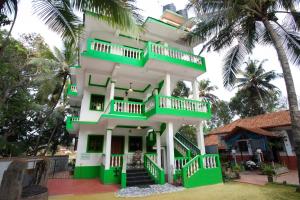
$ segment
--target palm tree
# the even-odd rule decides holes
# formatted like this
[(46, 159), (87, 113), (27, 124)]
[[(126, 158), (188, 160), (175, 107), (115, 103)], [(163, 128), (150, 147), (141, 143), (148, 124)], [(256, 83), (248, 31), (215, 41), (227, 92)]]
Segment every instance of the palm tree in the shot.
[(188, 98), (190, 93), (190, 88), (186, 86), (187, 85), (183, 82), (185, 81), (178, 81), (176, 85), (176, 88), (173, 90), (172, 95), (172, 96), (179, 97), (184, 97)]
[(277, 73), (273, 70), (267, 72), (263, 69), (263, 65), (266, 60), (261, 61), (258, 66), (259, 61), (255, 60), (250, 60), (247, 62), (245, 62), (246, 66), (245, 71), (240, 71), (240, 73), (241, 77), (237, 77), (235, 83), (234, 87), (237, 88), (242, 91), (249, 91), (254, 96), (258, 96), (261, 104), (264, 111), (266, 111), (266, 109), (264, 101), (268, 101), (274, 94), (274, 93), (278, 92), (278, 88), (274, 85), (269, 82), (281, 76), (282, 75)]
[[(289, 61), (300, 65), (300, 36), (298, 32), (300, 28), (300, 13), (296, 9), (300, 2), (299, 0), (249, 0), (245, 1), (227, 0), (190, 0), (188, 7), (195, 9), (197, 16), (197, 27), (193, 30), (188, 39), (197, 42), (206, 41), (201, 52), (205, 49), (218, 51), (227, 47), (231, 47), (224, 60), (223, 74), (225, 86), (229, 87), (233, 85), (236, 79), (236, 74), (244, 60), (246, 54), (250, 54), (258, 43), (265, 45), (270, 43), (276, 50), (278, 58), (281, 65), (286, 86), (292, 125), (292, 131), (296, 146), (295, 150), (297, 157), (299, 182), (300, 180), (300, 120), (297, 116), (299, 112), (296, 93), (290, 68)], [(282, 16), (286, 16), (285, 20), (279, 20)], [(300, 186), (297, 190), (300, 191)]]
[[(118, 29), (132, 33), (133, 35), (137, 35), (140, 28), (136, 25), (142, 21), (142, 17), (138, 13), (139, 9), (135, 8), (135, 0), (103, 0), (99, 1), (93, 0), (31, 0), (31, 3), (34, 9), (34, 13), (38, 15), (43, 22), (49, 27), (49, 29), (60, 34), (63, 39), (76, 44), (79, 37), (83, 22), (75, 13), (77, 11), (83, 12), (84, 11), (91, 11), (95, 13), (95, 17), (107, 22), (109, 24)], [(14, 21), (15, 21), (18, 8), (18, 0), (0, 0), (0, 13), (4, 13), (7, 17), (10, 13), (14, 13)], [(4, 48), (3, 44), (0, 50), (2, 52)], [(8, 35), (9, 38), (10, 33)]]
[(219, 98), (215, 95), (211, 93), (217, 89), (218, 89), (217, 86), (211, 84), (210, 80), (206, 79), (204, 80), (200, 80), (199, 83), (199, 97), (204, 99), (205, 100), (209, 101), (212, 105), (213, 107), (219, 99), (217, 99)]
[[(75, 65), (78, 62), (77, 51), (73, 44), (69, 44), (68, 42), (64, 42), (64, 47), (63, 51), (62, 51), (55, 47), (53, 54), (50, 59), (46, 58), (35, 58), (30, 61), (30, 63), (36, 65), (40, 66), (51, 65), (55, 66), (58, 69), (56, 75), (49, 77), (49, 81), (44, 80), (40, 87), (49, 87), (54, 86), (50, 92), (51, 94), (50, 105), (50, 109), (48, 110), (39, 127), (40, 134), (38, 135), (35, 147), (33, 153), (35, 155), (37, 155), (39, 148), (40, 138), (46, 123), (54, 111), (58, 104), (61, 100), (63, 94), (66, 87), (66, 83), (69, 82), (70, 78), (69, 66)], [(41, 96), (49, 96), (48, 94), (44, 94)], [(45, 84), (49, 84), (52, 86), (45, 86)], [(48, 148), (45, 149), (44, 153), (46, 153)], [(54, 131), (51, 133), (53, 134), (56, 132)], [(45, 91), (44, 89), (40, 91)], [(51, 135), (50, 139), (53, 137)]]

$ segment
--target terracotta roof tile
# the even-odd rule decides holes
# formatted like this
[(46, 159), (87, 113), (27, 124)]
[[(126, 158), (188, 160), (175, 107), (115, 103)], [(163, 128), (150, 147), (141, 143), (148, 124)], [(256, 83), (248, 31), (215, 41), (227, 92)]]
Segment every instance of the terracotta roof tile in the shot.
[(209, 134), (210, 134), (231, 133), (236, 127), (253, 128), (264, 128), (262, 129), (268, 128), (286, 126), (291, 125), (291, 121), (289, 112), (290, 111), (286, 110), (284, 111), (274, 112), (247, 118), (243, 119), (239, 119), (233, 122), (222, 127), (217, 128), (211, 131)]

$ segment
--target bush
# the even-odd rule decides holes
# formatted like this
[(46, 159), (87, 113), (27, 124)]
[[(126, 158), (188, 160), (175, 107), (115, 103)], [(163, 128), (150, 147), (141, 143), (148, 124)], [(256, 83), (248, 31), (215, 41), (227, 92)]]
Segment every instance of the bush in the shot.
[(271, 176), (275, 175), (275, 172), (273, 166), (269, 164), (262, 164), (261, 166), (261, 170), (262, 174), (266, 175)]

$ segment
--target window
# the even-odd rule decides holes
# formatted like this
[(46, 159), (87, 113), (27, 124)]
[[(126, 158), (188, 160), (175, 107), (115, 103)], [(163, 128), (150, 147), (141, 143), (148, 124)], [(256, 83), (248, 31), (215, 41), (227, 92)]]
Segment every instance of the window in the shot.
[(240, 152), (248, 152), (248, 146), (247, 141), (239, 141), (238, 143), (238, 147)]
[(90, 106), (90, 110), (103, 111), (104, 109), (105, 96), (104, 95), (92, 94), (91, 93)]
[(87, 146), (87, 152), (90, 153), (102, 153), (103, 151), (103, 146), (104, 136), (102, 135), (88, 135)]
[(142, 151), (142, 137), (138, 136), (129, 136), (129, 152), (134, 152), (138, 150)]

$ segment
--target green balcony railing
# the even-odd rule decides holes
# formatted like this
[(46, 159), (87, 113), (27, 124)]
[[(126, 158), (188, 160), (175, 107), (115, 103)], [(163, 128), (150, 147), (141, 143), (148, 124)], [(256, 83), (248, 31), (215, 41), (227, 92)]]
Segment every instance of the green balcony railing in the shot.
[(110, 114), (122, 114), (134, 116), (144, 116), (144, 104), (140, 102), (129, 101), (119, 100), (112, 100), (110, 106)]
[(210, 118), (211, 114), (210, 105), (208, 102), (204, 102), (200, 101), (181, 98), (164, 96), (157, 95), (150, 97), (147, 101), (143, 102), (139, 102), (120, 100), (112, 100), (110, 104), (110, 109), (109, 114), (115, 114), (140, 117), (150, 117), (155, 114), (168, 115), (172, 115), (192, 117), (203, 118)]
[(77, 96), (78, 95), (77, 86), (76, 84), (69, 84), (67, 90), (67, 94), (71, 96)]
[(77, 116), (67, 116), (66, 123), (66, 129), (70, 132), (76, 131), (75, 130), (74, 123), (79, 121), (79, 117)]
[(148, 42), (147, 45), (147, 53), (149, 53), (149, 58), (152, 58), (172, 63), (176, 64), (190, 67), (204, 71), (206, 70), (205, 67), (205, 59), (202, 57), (193, 54), (189, 52), (183, 51), (182, 50), (167, 46), (150, 42)]
[(145, 61), (144, 56), (144, 51), (140, 49), (129, 47), (108, 42), (90, 38), (87, 41), (87, 51), (83, 53), (83, 55), (88, 56), (94, 57), (115, 62), (131, 65), (138, 66), (143, 66)]
[(208, 102), (201, 101), (182, 98), (168, 96), (164, 96), (159, 95), (155, 96), (156, 100), (155, 99), (156, 105), (156, 113), (160, 114), (171, 115), (176, 115), (190, 117), (206, 118), (210, 118), (211, 116), (211, 110), (210, 103)]
[(154, 59), (175, 64), (193, 68), (197, 70), (206, 71), (205, 63), (205, 59), (203, 57), (195, 55), (193, 53), (185, 51), (175, 48), (155, 43), (148, 41), (144, 49), (140, 49), (132, 47), (125, 46), (91, 38), (87, 39), (87, 40), (87, 49), (82, 55), (101, 59), (124, 64), (142, 67), (146, 64), (149, 59)]

